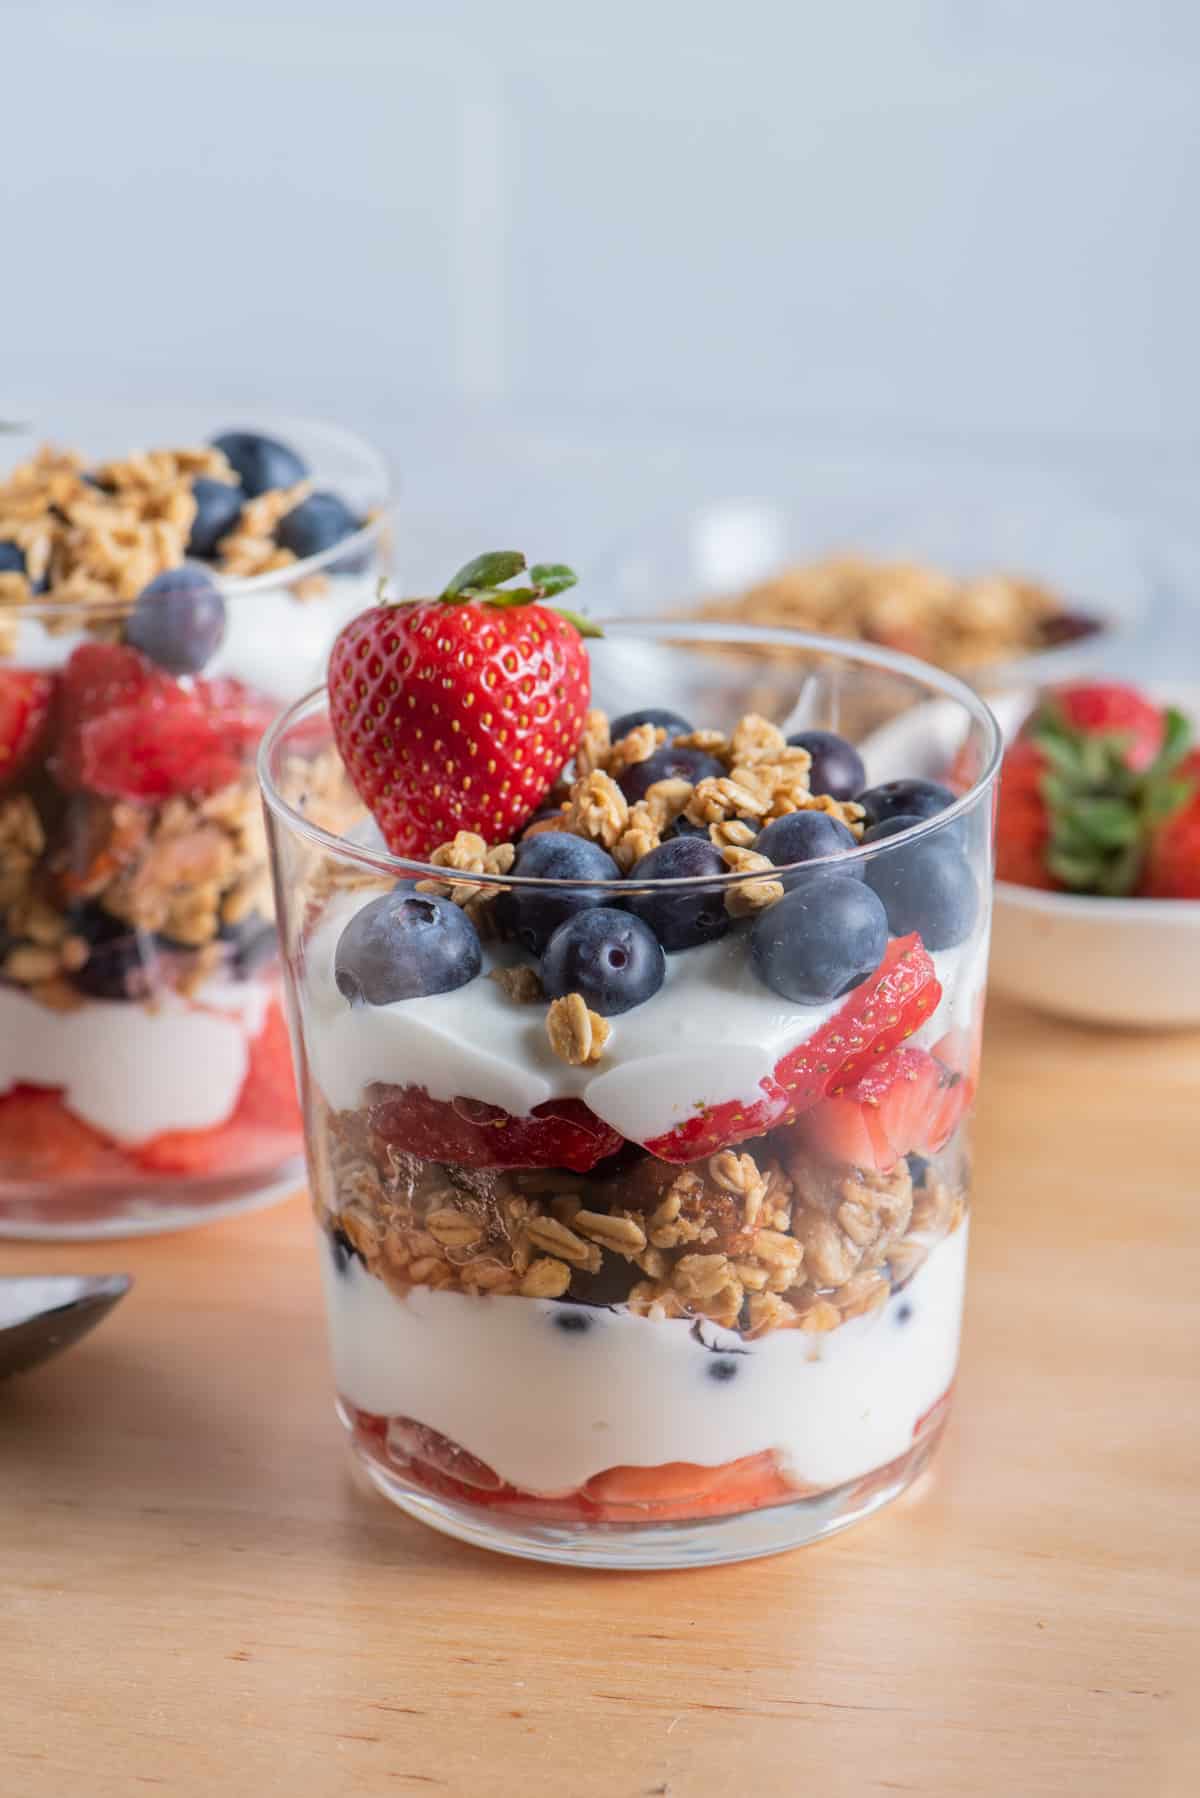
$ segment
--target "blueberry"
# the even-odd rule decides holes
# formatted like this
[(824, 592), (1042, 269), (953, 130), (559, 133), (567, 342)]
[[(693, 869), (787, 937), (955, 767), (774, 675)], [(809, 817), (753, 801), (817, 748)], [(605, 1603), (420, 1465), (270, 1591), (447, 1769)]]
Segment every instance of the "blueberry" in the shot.
[(245, 498), (243, 490), (235, 485), (206, 477), (197, 477), (192, 483), (192, 492), (196, 505), (196, 513), (187, 544), (187, 552), (190, 556), (208, 559), (215, 556), (220, 539), (233, 530), (240, 515)]
[(651, 930), (638, 917), (612, 907), (600, 907), (580, 913), (559, 926), (548, 943), (542, 959), (542, 979), (545, 992), (552, 999), (578, 992), (590, 1008), (605, 1017), (619, 1015), (646, 1001), (661, 987), (665, 974), (665, 954)]
[(624, 1139), (620, 1148), (601, 1159), (591, 1170), (592, 1178), (598, 1181), (625, 1177), (631, 1174), (647, 1160), (647, 1151), (638, 1143)]
[(664, 744), (645, 760), (630, 767), (619, 777), (618, 784), (627, 799), (632, 803), (644, 797), (649, 787), (658, 781), (671, 778), (683, 779), (695, 784), (704, 779), (724, 776), (726, 769), (715, 758), (699, 750)]
[(890, 781), (858, 793), (857, 800), (864, 809), (869, 827), (900, 815), (927, 819), (937, 814), (955, 802), (956, 797), (950, 789), (938, 782), (919, 778), (907, 778)]
[(906, 1323), (912, 1318), (913, 1310), (911, 1304), (906, 1301), (901, 1304), (897, 1309), (895, 1315), (896, 1322), (901, 1325)]
[(226, 611), (224, 597), (210, 575), (200, 567), (185, 566), (159, 574), (140, 592), (126, 627), (126, 641), (168, 672), (175, 675), (195, 674), (202, 669), (220, 647), (226, 628)]
[(668, 709), (648, 707), (626, 713), (610, 721), (610, 736), (614, 742), (639, 726), (647, 723), (666, 731), (668, 740), (691, 733), (693, 728), (690, 722), (677, 713)]
[(566, 1333), (582, 1334), (590, 1330), (593, 1321), (581, 1311), (576, 1309), (566, 1309), (556, 1314), (554, 1320), (556, 1327)]
[[(621, 902), (652, 930), (665, 952), (676, 952), (722, 937), (731, 925), (722, 888), (709, 888), (686, 893), (636, 893)], [(682, 836), (664, 842), (640, 858), (629, 875), (630, 884), (660, 880), (688, 879), (708, 875), (720, 876), (729, 873), (723, 858), (706, 837)]]
[(706, 1371), (709, 1378), (719, 1383), (725, 1383), (734, 1379), (739, 1371), (736, 1361), (731, 1358), (714, 1358), (709, 1361)]
[[(702, 838), (707, 841), (711, 841), (708, 824), (695, 824), (680, 813), (662, 833), (662, 838), (664, 842), (680, 837), (693, 838)], [(735, 821), (746, 826), (750, 831), (755, 832), (760, 828), (760, 820), (740, 815)]]
[(553, 818), (561, 822), (562, 816), (561, 808), (557, 804), (544, 807), (533, 813), (521, 830), (519, 835), (522, 839), (528, 836), (533, 826)]
[[(775, 820), (760, 831), (754, 846), (757, 852), (766, 856), (779, 868), (857, 848), (856, 838), (846, 825), (828, 813), (812, 810), (791, 813)], [(860, 864), (852, 863), (836, 872), (861, 880), (863, 872)], [(785, 879), (784, 886), (789, 889), (811, 875), (798, 874)], [(836, 870), (813, 870), (818, 876)]]
[(852, 799), (865, 786), (866, 772), (862, 759), (855, 748), (845, 739), (833, 732), (815, 729), (793, 733), (787, 737), (787, 744), (807, 749), (811, 757), (810, 786), (813, 793), (826, 794), (843, 801)]
[[(930, 951), (952, 947), (968, 937), (978, 912), (978, 890), (968, 862), (955, 841), (938, 833), (931, 839), (897, 847), (870, 860), (866, 868), (866, 881), (884, 903), (891, 934), (899, 936), (916, 931)], [(900, 814), (871, 827), (864, 835), (864, 843), (879, 843), (920, 821), (915, 816)]]
[(352, 1263), (356, 1260), (362, 1261), (362, 1256), (349, 1237), (339, 1228), (334, 1228), (330, 1235), (330, 1244), (335, 1270), (340, 1275), (345, 1275)]
[[(363, 521), (354, 514), (336, 494), (323, 491), (310, 494), (280, 520), (275, 533), (277, 542), (301, 560), (320, 554), (360, 529)], [(332, 572), (361, 572), (370, 554), (366, 552), (351, 554), (329, 565)]]
[(479, 975), (483, 957), (475, 928), (462, 910), (446, 898), (417, 893), (405, 885), (366, 904), (342, 931), (335, 953), (335, 979), (340, 992), (350, 1001), (377, 1005), (454, 990)]
[(155, 991), (159, 983), (159, 945), (152, 932), (132, 928), (103, 911), (98, 905), (88, 904), (71, 913), (70, 933), (85, 940), (89, 951), (87, 961), (70, 976), (76, 990), (92, 998), (116, 1000), (144, 1000)]
[(881, 901), (865, 883), (842, 874), (833, 874), (803, 881), (776, 903), (760, 913), (751, 935), (751, 956), (757, 974), (770, 989), (799, 1004), (823, 1004), (852, 990), (879, 966), (886, 949), (888, 935), (886, 915)]
[(623, 1303), (627, 1300), (633, 1283), (640, 1277), (639, 1270), (629, 1265), (618, 1255), (605, 1255), (599, 1271), (590, 1273), (578, 1267), (572, 1269), (568, 1293), (562, 1303), (569, 1306), (603, 1308)]
[[(540, 955), (554, 932), (569, 918), (606, 902), (607, 895), (597, 886), (543, 890), (511, 889), (501, 894), (496, 904), (497, 922), (502, 931), (535, 955)], [(529, 838), (520, 846), (512, 871), (515, 876), (542, 880), (619, 881), (620, 871), (612, 857), (595, 842), (560, 831), (546, 831)]]
[[(700, 839), (712, 841), (707, 824), (696, 824), (680, 813), (665, 830), (661, 835), (664, 842), (679, 839)], [(753, 821), (749, 821), (751, 828), (758, 828)]]
[[(27, 570), (25, 555), (19, 545), (10, 540), (0, 540), (0, 574), (9, 573), (26, 574)], [(30, 587), (35, 594), (45, 590), (47, 584), (46, 580), (37, 581), (29, 580)]]
[(220, 939), (228, 945), (229, 967), (235, 979), (246, 980), (257, 974), (274, 956), (277, 945), (276, 927), (256, 911), (233, 925), (222, 924), (218, 933)]
[(252, 431), (234, 430), (222, 434), (213, 439), (213, 446), (224, 454), (240, 481), (245, 497), (254, 498), (270, 490), (290, 487), (306, 477), (309, 471), (303, 461), (289, 448), (276, 440)]
[(930, 1163), (929, 1159), (914, 1152), (907, 1155), (906, 1160), (914, 1190), (918, 1190), (926, 1185)]

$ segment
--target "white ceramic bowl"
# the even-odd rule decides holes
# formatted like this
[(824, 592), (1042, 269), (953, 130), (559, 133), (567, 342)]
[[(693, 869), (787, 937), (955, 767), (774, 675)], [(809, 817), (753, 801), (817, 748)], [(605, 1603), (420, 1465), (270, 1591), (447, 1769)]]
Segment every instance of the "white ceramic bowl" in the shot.
[(1076, 1021), (1122, 1027), (1179, 1028), (1200, 1026), (1200, 901), (1097, 898), (1036, 890), (1000, 882), (996, 889), (990, 967), (990, 988), (1037, 1008)]
[(1099, 628), (1088, 637), (981, 666), (970, 677), (987, 694), (1018, 682), (1039, 684), (1068, 678), (1084, 668), (1118, 665), (1151, 601), (1143, 545), (1126, 522), (1052, 482), (1005, 488), (1003, 482), (960, 474), (951, 480), (894, 469), (877, 479), (811, 468), (788, 495), (723, 499), (676, 515), (655, 515), (642, 529), (598, 556), (588, 570), (587, 592), (592, 611), (611, 617), (657, 616), (676, 609), (685, 614), (703, 602), (734, 595), (788, 567), (849, 550), (884, 559), (916, 559), (964, 577), (998, 571), (1024, 574), (1057, 590), (1067, 609), (1091, 614)]
[[(999, 881), (996, 886), (990, 970), (991, 988), (1043, 1010), (1078, 1021), (1124, 1027), (1179, 1028), (1200, 1026), (1200, 900), (1112, 899), (1045, 891)], [(1146, 689), (1158, 703), (1174, 705), (1200, 723), (1200, 688), (1153, 684)], [(1007, 738), (1013, 735), (1029, 709), (1030, 693), (992, 701)]]
[[(1160, 1029), (1200, 1027), (1200, 900), (1111, 899), (1040, 890), (1000, 881), (996, 882), (988, 988), (1063, 1018), (1092, 1024)], [(953, 752), (953, 719), (935, 702), (917, 709), (876, 733), (862, 746), (871, 782), (908, 774), (938, 778)], [(1007, 740), (1013, 737), (1030, 709), (1036, 690), (1026, 688), (989, 699)], [(1200, 688), (1151, 684), (1145, 689), (1158, 703), (1174, 705), (1200, 723)]]

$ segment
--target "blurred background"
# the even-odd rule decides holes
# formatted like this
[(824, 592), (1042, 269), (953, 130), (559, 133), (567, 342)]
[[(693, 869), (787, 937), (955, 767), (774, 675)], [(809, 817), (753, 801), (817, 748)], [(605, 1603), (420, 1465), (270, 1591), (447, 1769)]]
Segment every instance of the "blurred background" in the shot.
[(208, 0), (200, 7), (132, 0), (77, 5), (9, 0), (4, 13), (4, 410), (35, 418), (54, 402), (178, 395), (244, 424), (273, 409), (334, 417), (374, 438), (399, 470), (406, 510), (461, 525), (471, 546), (495, 531), (586, 564), (653, 511), (698, 498), (806, 482), (812, 469), (849, 468), (869, 486), (897, 464), (1010, 492), (1078, 489), (1149, 524), (1171, 586), (1187, 589), (1200, 441), (1200, 107), (1200, 10), (1189, 0), (845, 0), (837, 6), (764, 0), (567, 7), (547, 0)]

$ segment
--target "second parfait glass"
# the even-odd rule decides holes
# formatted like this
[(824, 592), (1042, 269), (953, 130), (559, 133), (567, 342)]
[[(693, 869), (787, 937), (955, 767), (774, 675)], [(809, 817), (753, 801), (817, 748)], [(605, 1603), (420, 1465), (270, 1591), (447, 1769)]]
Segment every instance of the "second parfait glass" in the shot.
[[(869, 1514), (908, 1486), (928, 1463), (945, 1421), (957, 1364), (969, 1219), (968, 1121), (977, 1085), (990, 904), (992, 801), (1000, 738), (988, 708), (956, 679), (884, 651), (773, 631), (673, 623), (617, 626), (591, 647), (594, 703), (613, 716), (652, 702), (696, 726), (687, 739), (728, 766), (781, 752), (786, 734), (836, 732), (856, 743), (872, 798), (821, 801), (853, 846), (797, 863), (768, 861), (755, 800), (726, 786), (669, 795), (652, 834), (699, 835), (720, 848), (727, 872), (695, 878), (576, 881), (525, 876), (507, 853), (453, 866), (407, 862), (377, 848), (367, 820), (337, 835), (296, 784), (298, 766), (321, 770), (312, 792), (327, 793), (333, 745), (324, 693), (301, 702), (272, 729), (260, 753), (340, 1417), (369, 1478), (407, 1512), (455, 1536), (521, 1556), (599, 1566), (664, 1567), (745, 1558), (809, 1542)], [(347, 980), (338, 947), (365, 906), (451, 895), (480, 928), (483, 966), (455, 990), (375, 1004)], [(548, 940), (561, 919), (608, 907), (619, 957), (656, 938), (663, 965), (647, 1001), (605, 1019), (571, 997), (549, 1002)], [(534, 820), (532, 835), (578, 823), (578, 774), (598, 755), (619, 771), (621, 748), (583, 743), (558, 814)], [(958, 797), (932, 815), (887, 817), (891, 780), (902, 797), (948, 779)], [(622, 916), (650, 926), (624, 944)]]
[[(337, 629), (369, 602), (387, 562), (387, 472), (373, 449), (339, 428), (288, 419), (266, 421), (272, 437), (242, 431), (224, 437), (242, 470), (209, 438), (221, 419), (165, 407), (62, 426), (53, 449), (14, 443), (13, 466), (0, 473), (0, 1235), (61, 1237), (129, 1234), (193, 1224), (294, 1190), (303, 1175), (301, 1126), (282, 1005), (265, 837), (254, 762), (263, 729), (318, 678)], [(249, 466), (273, 454), (280, 471)]]

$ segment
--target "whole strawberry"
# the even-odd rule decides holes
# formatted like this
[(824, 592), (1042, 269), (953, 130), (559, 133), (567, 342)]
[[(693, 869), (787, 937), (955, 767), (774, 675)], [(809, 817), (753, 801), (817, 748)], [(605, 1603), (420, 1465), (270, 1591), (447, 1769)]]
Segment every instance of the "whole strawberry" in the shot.
[(1181, 765), (1178, 776), (1189, 785), (1189, 795), (1162, 823), (1152, 838), (1140, 891), (1146, 897), (1181, 899), (1200, 899), (1200, 750), (1194, 750)]
[(561, 565), (536, 565), (528, 570), (528, 585), (513, 590), (503, 585), (527, 567), (519, 552), (491, 552), (466, 565), (436, 599), (375, 605), (345, 626), (332, 646), (328, 674), (330, 713), (336, 743), (351, 779), (394, 853), (422, 859), (460, 830), (471, 830), (492, 844), (506, 840), (538, 809), (577, 744), (590, 696), (590, 668), (582, 636), (599, 634), (580, 617), (540, 603), (574, 585), (575, 574)]
[(1018, 737), (1006, 753), (1000, 783), (996, 819), (996, 871), (999, 879), (1028, 887), (1053, 889), (1060, 884), (1047, 866), (1046, 857), (1051, 832), (1050, 813), (1041, 791), (1047, 765), (1035, 741)]
[(1128, 685), (1110, 682), (1078, 682), (1055, 689), (1047, 698), (1043, 710), (1056, 712), (1066, 727), (1089, 738), (1122, 739), (1121, 753), (1126, 766), (1135, 772), (1143, 772), (1154, 763), (1164, 745), (1165, 711)]
[(1179, 779), (1179, 765), (1191, 739), (1188, 723), (1179, 713), (1156, 706), (1133, 689), (1113, 682), (1080, 683), (1050, 691), (1033, 711), (1004, 759), (997, 816), (997, 872), (1000, 878), (1028, 886), (1056, 888), (1102, 896), (1126, 895), (1138, 889), (1155, 833), (1187, 796), (1189, 785)]

